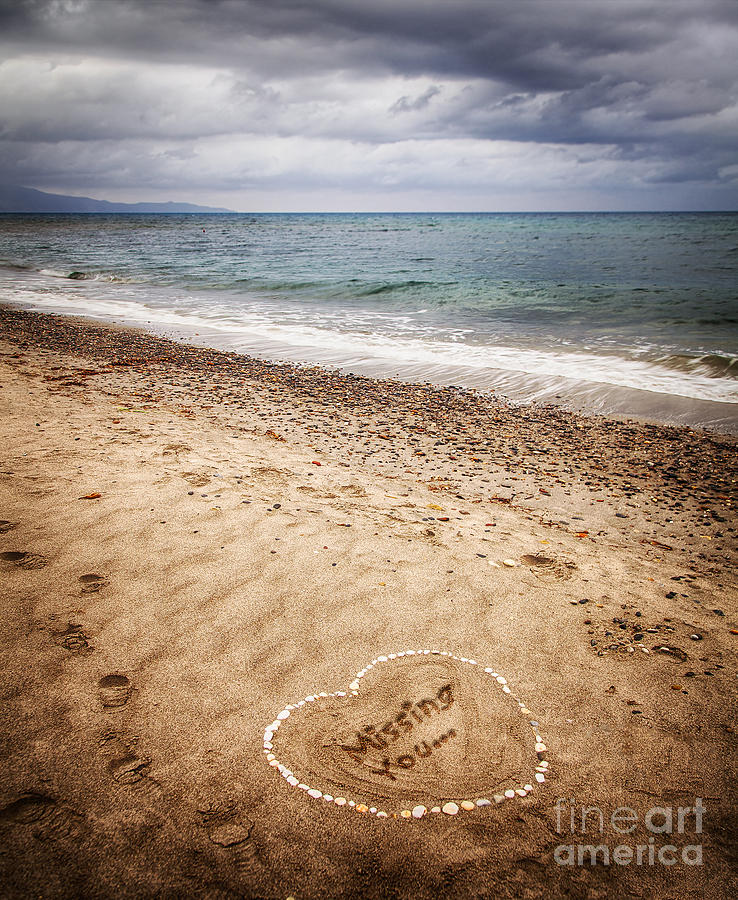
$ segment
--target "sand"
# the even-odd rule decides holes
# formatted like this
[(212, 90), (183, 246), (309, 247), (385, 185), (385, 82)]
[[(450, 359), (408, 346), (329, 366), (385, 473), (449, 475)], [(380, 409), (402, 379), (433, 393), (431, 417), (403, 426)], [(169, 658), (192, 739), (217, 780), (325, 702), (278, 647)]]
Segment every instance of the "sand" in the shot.
[[(518, 408), (477, 392), (359, 378), (190, 347), (122, 328), (1, 308), (0, 353), (3, 458), (0, 464), (0, 577), (2, 581), (2, 769), (0, 773), (0, 881), (3, 897), (596, 897), (722, 898), (736, 894), (736, 646), (735, 527), (736, 439), (688, 429), (576, 416), (553, 408)], [(632, 848), (630, 862), (565, 865), (568, 849), (590, 844)], [(632, 833), (618, 833), (610, 817), (620, 807), (631, 807), (637, 819)], [(673, 834), (659, 816), (645, 821), (653, 806), (673, 810)], [(461, 808), (455, 816), (430, 811), (451, 801)], [(419, 819), (402, 815), (418, 805), (429, 810)], [(526, 795), (494, 801), (516, 787)]]

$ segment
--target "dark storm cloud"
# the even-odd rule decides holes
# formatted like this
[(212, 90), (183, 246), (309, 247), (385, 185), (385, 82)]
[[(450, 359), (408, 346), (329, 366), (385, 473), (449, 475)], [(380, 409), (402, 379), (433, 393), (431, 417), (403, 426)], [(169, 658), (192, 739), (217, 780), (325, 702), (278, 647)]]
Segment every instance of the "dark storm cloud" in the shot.
[[(602, 177), (654, 183), (697, 181), (734, 192), (738, 154), (738, 4), (733, 0), (518, 0), (509, 3), (490, 0), (145, 0), (35, 0), (0, 2), (0, 165), (28, 179), (55, 154), (73, 169), (74, 143), (132, 141), (129, 161), (119, 160), (117, 183), (124, 183), (126, 168), (139, 171), (141, 184), (186, 173), (177, 166), (196, 155), (195, 142), (234, 139), (231, 162), (223, 154), (222, 183), (280, 180), (272, 165), (276, 158), (286, 185), (299, 178), (298, 154), (278, 143), (287, 139), (375, 146), (386, 166), (392, 144), (420, 152), (443, 181), (441, 144), (447, 144), (449, 184), (464, 170), (467, 146), (479, 142), (519, 142), (532, 146), (601, 147)], [(277, 151), (235, 165), (235, 155), (245, 153), (242, 138), (277, 141)], [(347, 148), (333, 178), (343, 186), (363, 179)], [(92, 150), (85, 156), (91, 177), (96, 169)], [(100, 160), (101, 179), (111, 165)]]

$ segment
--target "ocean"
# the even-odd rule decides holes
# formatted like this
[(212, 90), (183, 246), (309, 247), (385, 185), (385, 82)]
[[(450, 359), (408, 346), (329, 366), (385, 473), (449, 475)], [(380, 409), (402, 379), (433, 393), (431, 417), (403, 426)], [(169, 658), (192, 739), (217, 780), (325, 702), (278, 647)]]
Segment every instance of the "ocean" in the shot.
[(0, 300), (23, 308), (80, 315), (137, 326), (183, 340), (268, 358), (326, 365), (357, 373), (471, 387), (523, 403), (551, 403), (582, 411), (701, 426), (738, 433), (738, 213), (636, 213), (417, 214), (0, 215)]

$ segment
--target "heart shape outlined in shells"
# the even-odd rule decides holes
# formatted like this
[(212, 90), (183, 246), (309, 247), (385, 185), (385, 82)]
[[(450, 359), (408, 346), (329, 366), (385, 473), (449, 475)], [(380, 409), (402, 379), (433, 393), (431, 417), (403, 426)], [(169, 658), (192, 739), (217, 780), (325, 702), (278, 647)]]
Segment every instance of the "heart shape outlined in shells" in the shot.
[[(354, 676), (346, 690), (314, 693), (284, 707), (263, 732), (263, 752), (267, 761), (289, 784), (312, 798), (383, 818), (422, 818), (429, 812), (453, 815), (524, 797), (544, 782), (550, 770), (539, 722), (523, 701), (514, 696), (505, 678), (490, 667), (446, 650), (405, 650), (377, 656)], [(367, 725), (355, 730), (355, 737), (326, 739), (319, 733), (309, 734), (307, 753), (318, 739), (322, 764), (338, 760), (341, 770), (352, 761), (355, 767), (346, 775), (363, 783), (351, 791), (313, 787), (316, 782), (339, 784), (341, 774), (306, 774), (310, 764), (303, 764), (304, 780), (279, 758), (287, 751), (277, 749), (277, 744), (288, 742), (290, 727), (306, 720), (296, 715), (301, 711), (321, 709), (331, 726), (346, 712), (355, 711), (355, 700), (368, 694), (360, 691), (362, 679), (381, 665), (402, 661), (421, 662), (435, 679), (432, 695), (416, 702), (404, 701), (382, 728)], [(515, 719), (502, 724), (497, 734), (499, 749), (497, 757), (485, 747), (479, 748), (470, 767), (467, 755), (471, 738), (465, 734), (471, 721), (472, 732), (478, 726), (473, 714), (479, 713), (486, 700), (486, 714), (491, 724), (490, 709), (506, 701), (517, 706)], [(489, 767), (504, 768), (511, 752), (534, 756), (531, 781)], [(486, 685), (503, 695), (470, 691), (465, 681), (444, 683), (450, 671), (460, 675), (467, 666)], [(453, 771), (467, 765), (460, 783), (475, 782), (475, 764), (487, 786), (475, 784), (466, 791), (454, 783)], [(526, 720), (522, 733), (532, 733), (530, 751), (522, 748), (517, 728)], [(414, 727), (416, 731), (414, 749), (403, 748), (401, 738)], [(464, 721), (464, 704), (455, 702), (465, 698), (472, 710)], [(435, 778), (444, 780), (443, 789), (427, 786)], [(426, 731), (422, 742), (416, 733), (424, 727)], [(409, 671), (417, 680), (417, 666)]]

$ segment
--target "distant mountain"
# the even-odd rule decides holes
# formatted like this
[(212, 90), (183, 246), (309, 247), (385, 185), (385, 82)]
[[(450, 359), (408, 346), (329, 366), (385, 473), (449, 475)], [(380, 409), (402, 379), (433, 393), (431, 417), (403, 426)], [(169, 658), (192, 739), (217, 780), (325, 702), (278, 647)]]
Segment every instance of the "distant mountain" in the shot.
[(0, 213), (223, 213), (234, 212), (228, 209), (202, 206), (186, 203), (167, 202), (163, 203), (116, 203), (83, 197), (69, 196), (48, 193), (25, 187), (0, 185)]

